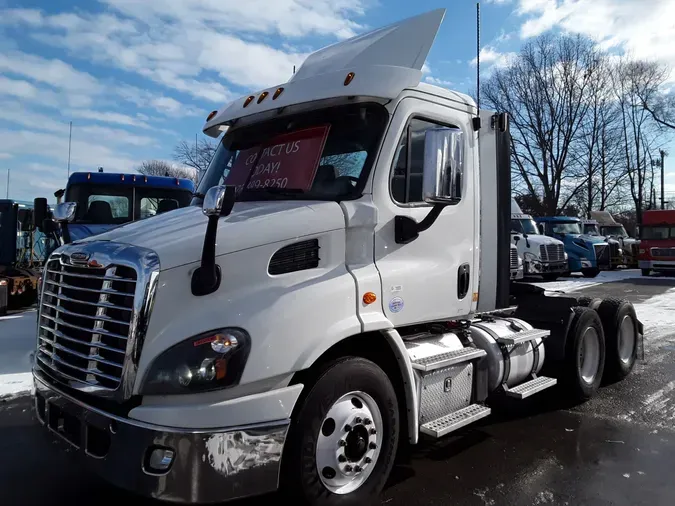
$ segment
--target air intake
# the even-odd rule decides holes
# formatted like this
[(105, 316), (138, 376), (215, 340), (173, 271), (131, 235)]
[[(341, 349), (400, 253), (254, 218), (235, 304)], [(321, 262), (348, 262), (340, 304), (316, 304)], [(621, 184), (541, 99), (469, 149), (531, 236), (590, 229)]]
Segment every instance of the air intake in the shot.
[(309, 269), (317, 268), (319, 263), (319, 248), (318, 239), (312, 239), (283, 247), (274, 254), (270, 261), (268, 269), (269, 274), (273, 275), (277, 275)]

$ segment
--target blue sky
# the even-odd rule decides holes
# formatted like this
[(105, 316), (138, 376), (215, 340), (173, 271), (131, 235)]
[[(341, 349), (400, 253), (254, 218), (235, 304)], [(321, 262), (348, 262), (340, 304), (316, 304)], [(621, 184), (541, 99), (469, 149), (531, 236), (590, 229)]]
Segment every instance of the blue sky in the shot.
[[(175, 145), (182, 139), (193, 140), (209, 111), (221, 107), (233, 97), (286, 81), (308, 53), (328, 43), (439, 7), (449, 9), (425, 67), (425, 81), (466, 92), (475, 87), (475, 2), (471, 0), (429, 1), (373, 0), (133, 0), (0, 0), (0, 198), (5, 198), (7, 169), (11, 169), (10, 198), (29, 200), (36, 196), (49, 196), (66, 184), (69, 121), (73, 122), (71, 170), (131, 171), (144, 159), (170, 159)], [(593, 36), (604, 46), (643, 57), (655, 58), (675, 67), (675, 28), (662, 22), (675, 19), (675, 2), (662, 0), (483, 0), (481, 66), (485, 73), (504, 62), (528, 38), (549, 30), (565, 30)], [(668, 176), (668, 190), (675, 190), (675, 171)], [(675, 167), (675, 160), (666, 159), (667, 171)]]

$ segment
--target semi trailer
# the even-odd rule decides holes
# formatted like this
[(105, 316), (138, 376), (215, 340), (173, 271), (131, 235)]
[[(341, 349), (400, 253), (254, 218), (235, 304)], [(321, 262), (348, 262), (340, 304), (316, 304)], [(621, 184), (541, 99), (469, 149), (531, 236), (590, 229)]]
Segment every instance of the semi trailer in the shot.
[(603, 378), (624, 378), (633, 368), (642, 327), (630, 302), (614, 299), (594, 301), (547, 293), (532, 285), (510, 282), (510, 139), (507, 113), (479, 110), (470, 96), (423, 83), (421, 70), (446, 10), (439, 9), (330, 46), (310, 55), (288, 82), (247, 95), (208, 115), (202, 131), (219, 140), (217, 151), (189, 206), (62, 246), (51, 255), (43, 282), (33, 374), (35, 410), (47, 433), (76, 449), (88, 466), (116, 485), (161, 500), (189, 503), (222, 502), (281, 489), (297, 505), (366, 504), (377, 500), (391, 470), (399, 445), (439, 438), (490, 415), (496, 399), (507, 397), (517, 401), (547, 389), (584, 401), (595, 394)]

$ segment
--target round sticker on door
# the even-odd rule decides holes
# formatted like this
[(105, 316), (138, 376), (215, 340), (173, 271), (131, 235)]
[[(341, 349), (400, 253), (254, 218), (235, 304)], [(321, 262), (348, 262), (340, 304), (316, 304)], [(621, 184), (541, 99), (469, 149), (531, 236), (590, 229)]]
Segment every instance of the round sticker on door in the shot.
[(400, 312), (403, 308), (404, 304), (403, 299), (400, 297), (396, 297), (392, 299), (391, 299), (389, 303), (389, 308), (392, 313), (396, 313)]

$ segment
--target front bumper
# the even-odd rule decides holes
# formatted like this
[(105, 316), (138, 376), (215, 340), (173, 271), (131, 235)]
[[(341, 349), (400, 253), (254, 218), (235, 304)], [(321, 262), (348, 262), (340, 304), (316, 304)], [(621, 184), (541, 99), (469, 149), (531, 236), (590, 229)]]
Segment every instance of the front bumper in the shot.
[(533, 267), (532, 262), (528, 261), (524, 262), (524, 268), (526, 274), (535, 275), (553, 273), (563, 273), (567, 271), (568, 267), (567, 261), (563, 260), (564, 261), (550, 262), (538, 262), (540, 267), (538, 270)]
[[(114, 485), (148, 497), (180, 503), (205, 503), (222, 502), (277, 490), (282, 451), (289, 425), (289, 419), (257, 425), (200, 430), (163, 427), (132, 420), (101, 411), (73, 398), (36, 378), (34, 398), (37, 418), (51, 433), (76, 449), (78, 454), (86, 460), (86, 465)], [(173, 450), (173, 460), (167, 471), (159, 472), (149, 468), (149, 453), (156, 448)]]
[(675, 270), (675, 260), (639, 260), (638, 264), (640, 269), (663, 270)]

